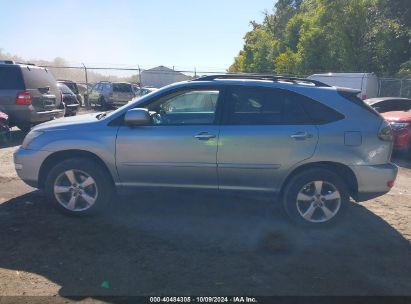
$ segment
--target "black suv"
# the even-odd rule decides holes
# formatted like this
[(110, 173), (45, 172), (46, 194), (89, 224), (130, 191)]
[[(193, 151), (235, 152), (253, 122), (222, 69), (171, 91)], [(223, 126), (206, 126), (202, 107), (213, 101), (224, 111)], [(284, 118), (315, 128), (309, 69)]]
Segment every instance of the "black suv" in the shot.
[(0, 111), (9, 114), (10, 126), (17, 126), (24, 131), (28, 131), (33, 125), (64, 116), (64, 112), (61, 105), (62, 97), (57, 85), (56, 81), (51, 72), (46, 69), (30, 64), (22, 64), (11, 61), (0, 61)]
[(76, 99), (77, 99), (80, 105), (83, 103), (83, 98), (79, 91), (79, 89), (77, 83), (70, 80), (57, 80), (57, 82), (65, 85), (76, 95)]

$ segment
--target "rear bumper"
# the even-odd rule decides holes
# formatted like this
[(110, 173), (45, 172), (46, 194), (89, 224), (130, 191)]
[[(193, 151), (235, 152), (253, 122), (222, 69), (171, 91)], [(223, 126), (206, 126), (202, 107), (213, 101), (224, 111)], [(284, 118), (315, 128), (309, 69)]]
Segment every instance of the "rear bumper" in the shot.
[(350, 167), (356, 176), (358, 185), (358, 192), (354, 199), (359, 202), (371, 199), (388, 193), (391, 189), (390, 183), (393, 183), (397, 177), (398, 169), (396, 165), (391, 163), (376, 165), (366, 165), (350, 166)]
[(60, 109), (53, 109), (55, 110), (37, 112), (35, 108), (32, 105), (28, 106), (24, 106), (18, 105), (20, 106), (16, 106), (9, 110), (9, 115), (10, 123), (15, 125), (20, 124), (28, 125), (32, 124), (36, 124), (44, 122), (58, 118), (63, 117), (64, 111)]
[(73, 114), (73, 113), (77, 113), (79, 109), (79, 105), (78, 104), (74, 104), (72, 105), (66, 105), (66, 113)]

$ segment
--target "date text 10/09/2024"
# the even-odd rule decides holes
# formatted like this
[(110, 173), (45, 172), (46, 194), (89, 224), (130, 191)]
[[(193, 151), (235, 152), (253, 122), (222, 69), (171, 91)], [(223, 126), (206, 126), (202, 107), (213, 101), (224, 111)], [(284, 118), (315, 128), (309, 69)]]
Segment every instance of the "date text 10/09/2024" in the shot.
[(253, 297), (245, 297), (241, 296), (237, 297), (232, 297), (150, 297), (150, 302), (153, 303), (258, 303), (257, 299)]

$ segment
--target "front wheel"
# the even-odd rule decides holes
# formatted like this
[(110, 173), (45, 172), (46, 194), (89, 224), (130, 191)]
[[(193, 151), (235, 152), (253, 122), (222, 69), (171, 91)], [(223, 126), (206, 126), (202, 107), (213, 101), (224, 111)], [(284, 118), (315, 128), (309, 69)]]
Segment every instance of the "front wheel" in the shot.
[(319, 168), (317, 169), (309, 169), (294, 176), (286, 186), (283, 198), (283, 206), (288, 216), (294, 221), (300, 224), (308, 226), (316, 227), (327, 225), (336, 222), (342, 216), (349, 201), (349, 196), (347, 188), (343, 180), (337, 175), (331, 171), (326, 169)]
[(66, 213), (79, 216), (93, 214), (102, 211), (107, 207), (113, 192), (113, 186), (109, 175), (101, 165), (91, 160), (82, 158), (74, 158), (63, 161), (52, 168), (46, 180), (46, 185), (45, 189), (48, 197), (55, 207)]

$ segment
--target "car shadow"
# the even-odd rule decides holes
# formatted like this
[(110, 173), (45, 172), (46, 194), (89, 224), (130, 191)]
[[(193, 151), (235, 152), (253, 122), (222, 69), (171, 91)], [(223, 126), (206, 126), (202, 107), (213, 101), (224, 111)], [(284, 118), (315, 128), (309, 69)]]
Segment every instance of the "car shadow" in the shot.
[(1, 140), (0, 143), (0, 148), (6, 148), (18, 146), (23, 142), (24, 138), (27, 133), (24, 132), (17, 128), (12, 128), (10, 131), (10, 136), (6, 139)]
[(97, 217), (77, 218), (65, 216), (48, 205), (40, 192), (36, 191), (0, 204), (0, 268), (27, 272), (39, 275), (61, 286), (58, 294), (64, 297), (152, 295), (256, 295), (410, 295), (411, 252), (410, 243), (386, 222), (360, 205), (351, 203), (343, 220), (335, 226), (322, 229), (309, 229), (296, 226), (285, 220), (278, 208), (267, 199), (243, 195), (233, 195), (194, 191), (182, 192), (141, 192), (133, 196), (118, 198), (106, 214)]
[(407, 159), (403, 157), (402, 157), (397, 156), (392, 158), (392, 162), (393, 162), (400, 167), (408, 169), (411, 169), (411, 160)]

